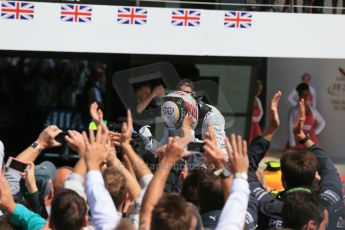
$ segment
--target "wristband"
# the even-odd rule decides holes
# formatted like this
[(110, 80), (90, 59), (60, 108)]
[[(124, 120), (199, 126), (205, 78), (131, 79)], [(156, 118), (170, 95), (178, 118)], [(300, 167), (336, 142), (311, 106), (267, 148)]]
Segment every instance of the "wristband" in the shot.
[(248, 174), (245, 172), (240, 173), (239, 171), (239, 173), (235, 173), (234, 177), (239, 179), (248, 180)]
[(35, 142), (31, 144), (31, 147), (35, 149), (40, 152), (42, 151), (42, 147), (36, 142)]
[(213, 173), (215, 176), (219, 176), (221, 179), (225, 179), (230, 177), (233, 174), (225, 167), (218, 169), (213, 172)]
[(303, 145), (309, 140), (310, 140), (310, 135), (308, 134), (306, 134), (305, 138), (299, 141), (299, 143)]

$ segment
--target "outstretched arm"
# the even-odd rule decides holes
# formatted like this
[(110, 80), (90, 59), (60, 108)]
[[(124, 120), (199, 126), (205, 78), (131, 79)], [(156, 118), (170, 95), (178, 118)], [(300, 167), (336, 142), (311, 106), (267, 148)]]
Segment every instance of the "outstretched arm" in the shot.
[(105, 125), (98, 125), (97, 133), (95, 138), (93, 130), (89, 130), (89, 139), (84, 131), (83, 134), (85, 145), (85, 153), (84, 158), (88, 171), (86, 177), (86, 187), (87, 199), (88, 203), (92, 216), (92, 220), (97, 230), (98, 229), (114, 229), (119, 222), (121, 218), (121, 214), (117, 212), (116, 208), (113, 202), (109, 193), (105, 187), (104, 181), (101, 172), (101, 165), (108, 155), (108, 151), (106, 147), (108, 140), (108, 131)]
[(114, 167), (120, 171), (124, 176), (126, 180), (126, 185), (128, 192), (130, 196), (130, 200), (132, 201), (136, 199), (141, 190), (140, 186), (136, 179), (134, 175), (132, 175), (122, 163), (116, 156), (116, 151), (114, 147), (111, 147), (108, 155), (106, 160), (108, 168), (109, 167)]
[(316, 145), (312, 140), (308, 139), (306, 135), (303, 130), (303, 127), (305, 119), (305, 111), (304, 102), (302, 99), (299, 103), (299, 108), (300, 112), (295, 124), (294, 132), (297, 140), (304, 142), (304, 146), (309, 149), (318, 160), (318, 172), (321, 178), (318, 191), (320, 197), (326, 201), (330, 218), (328, 226), (328, 229), (335, 229), (339, 218), (342, 214), (344, 208), (343, 201), (342, 186), (336, 169), (334, 165), (324, 150), (316, 146)]
[(121, 146), (124, 152), (127, 156), (131, 163), (135, 173), (138, 180), (140, 180), (146, 175), (151, 174), (151, 172), (147, 165), (145, 163), (136, 152), (135, 152), (130, 143), (132, 135), (133, 127), (133, 122), (131, 112), (128, 108), (127, 113), (127, 122), (124, 122), (122, 128), (122, 133), (112, 133), (111, 136), (112, 140), (117, 146)]
[(163, 97), (165, 93), (165, 90), (163, 86), (161, 85), (160, 85), (156, 87), (155, 88), (149, 96), (144, 100), (138, 103), (138, 105), (136, 107), (136, 112), (138, 113), (142, 113), (154, 98), (158, 96), (161, 97)]
[(270, 111), (270, 122), (263, 135), (263, 137), (256, 137), (252, 142), (249, 148), (248, 154), (249, 156), (249, 165), (248, 180), (250, 187), (251, 195), (248, 208), (248, 214), (246, 222), (248, 228), (256, 225), (258, 220), (257, 211), (259, 207), (265, 209), (266, 206), (271, 204), (275, 200), (274, 196), (266, 191), (266, 190), (259, 181), (256, 174), (256, 171), (260, 162), (268, 150), (272, 139), (276, 131), (279, 126), (280, 122), (278, 111), (278, 106), (281, 95), (280, 90), (271, 98)]
[(55, 125), (50, 125), (41, 132), (39, 136), (35, 142), (39, 145), (38, 148), (34, 148), (30, 146), (18, 155), (16, 158), (17, 159), (23, 162), (34, 162), (42, 150), (49, 148), (56, 147), (61, 145), (60, 143), (56, 142), (54, 138), (60, 133), (63, 131), (60, 129)]
[[(151, 224), (152, 211), (159, 200), (163, 194), (165, 184), (171, 169), (176, 162), (189, 154), (184, 151), (191, 139), (190, 131), (191, 127), (189, 127), (189, 130), (185, 129), (184, 132), (184, 136), (181, 138), (176, 137), (174, 138), (169, 138), (165, 153), (163, 154), (161, 162), (159, 167), (149, 185), (145, 194), (143, 201), (142, 208), (140, 214), (140, 229), (149, 229)], [(184, 120), (184, 124), (188, 121), (191, 126), (191, 119), (188, 115)]]
[(74, 130), (68, 130), (68, 134), (65, 138), (66, 141), (69, 147), (73, 150), (79, 154), (79, 159), (76, 164), (74, 168), (74, 173), (75, 173), (83, 177), (86, 175), (86, 167), (84, 159), (85, 147), (84, 140), (82, 134)]
[[(50, 125), (42, 131), (36, 141), (34, 142), (38, 144), (39, 145), (35, 148), (31, 146), (31, 145), (22, 152), (15, 158), (19, 160), (20, 161), (27, 163), (25, 162), (34, 162), (41, 152), (43, 150), (49, 148), (56, 147), (61, 145), (60, 143), (56, 142), (54, 138), (61, 132), (63, 132), (55, 125)], [(14, 194), (18, 194), (20, 191), (19, 180), (20, 182), (20, 174), (16, 171), (9, 169), (6, 173), (6, 178), (10, 186), (13, 195)]]
[(231, 173), (235, 175), (231, 189), (230, 195), (226, 202), (221, 214), (219, 221), (217, 225), (216, 230), (229, 229), (239, 230), (243, 229), (250, 191), (246, 176), (248, 171), (249, 163), (247, 152), (247, 144), (245, 140), (242, 141), (241, 136), (237, 136), (237, 141), (235, 135), (231, 135), (231, 142), (233, 151), (229, 155), (228, 167), (230, 168)]
[(250, 170), (255, 171), (256, 171), (260, 162), (264, 156), (264, 155), (267, 151), (270, 145), (270, 143), (280, 124), (280, 121), (278, 111), (278, 107), (281, 96), (282, 95), (280, 91), (277, 91), (274, 95), (271, 100), (270, 107), (270, 119), (268, 127), (266, 129), (263, 134), (263, 137), (258, 137), (254, 139), (249, 148), (249, 150)]
[(0, 209), (4, 211), (5, 211), (11, 215), (11, 219), (10, 221), (11, 223), (21, 227), (23, 229), (27, 230), (31, 229), (36, 230), (40, 229), (45, 225), (46, 221), (46, 220), (41, 217), (37, 214), (30, 211), (22, 205), (20, 204), (16, 204), (13, 199), (12, 192), (11, 194), (10, 188), (3, 174), (0, 173)]
[[(229, 157), (229, 154), (232, 154), (232, 148), (228, 140), (229, 139), (225, 139), (225, 146), (227, 150), (225, 155), (223, 151), (219, 148), (217, 144), (216, 135), (214, 129), (212, 125), (210, 125), (208, 129), (208, 131), (205, 135), (204, 140), (204, 148), (203, 146), (204, 152), (205, 162), (208, 163), (213, 164), (213, 165), (216, 169), (215, 173), (219, 173), (224, 170), (227, 166), (227, 162)], [(222, 178), (222, 184), (224, 188), (224, 200), (228, 199), (230, 193), (230, 189), (232, 181), (232, 177), (228, 177), (226, 178)]]
[(305, 108), (303, 99), (299, 101), (299, 112), (294, 128), (294, 132), (295, 136), (298, 141), (305, 141), (304, 146), (311, 151), (318, 161), (318, 172), (321, 178), (319, 185), (319, 192), (323, 192), (329, 189), (335, 191), (341, 197), (342, 192), (342, 188), (337, 171), (334, 165), (324, 150), (320, 148), (310, 139), (309, 140), (303, 130), (303, 126), (305, 121)]
[(263, 136), (267, 141), (271, 141), (278, 128), (280, 124), (280, 120), (278, 111), (278, 107), (280, 99), (282, 95), (281, 91), (277, 91), (272, 98), (270, 104), (270, 119), (269, 124), (265, 131), (264, 130)]
[(145, 194), (140, 215), (140, 229), (149, 229), (151, 222), (152, 211), (159, 200), (163, 194), (165, 184), (171, 169), (177, 161), (183, 157), (184, 147), (177, 138), (169, 138), (169, 139), (165, 155), (162, 160), (159, 167), (149, 185)]

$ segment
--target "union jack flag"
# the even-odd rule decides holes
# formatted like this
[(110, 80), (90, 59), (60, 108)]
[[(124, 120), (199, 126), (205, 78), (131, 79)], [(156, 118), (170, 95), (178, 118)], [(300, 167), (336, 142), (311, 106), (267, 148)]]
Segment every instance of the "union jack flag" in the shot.
[(251, 28), (252, 24), (252, 13), (247, 12), (233, 11), (226, 11), (225, 14), (224, 26), (230, 28)]
[(6, 1), (2, 1), (1, 4), (1, 19), (5, 19), (24, 20), (33, 20), (34, 16), (34, 4), (32, 3), (20, 2)]
[(73, 4), (64, 4), (62, 5), (61, 6), (61, 21), (70, 22), (91, 22), (92, 16), (92, 6)]
[(172, 11), (172, 25), (176, 26), (195, 27), (200, 25), (201, 12), (197, 10), (189, 10), (181, 9), (177, 9)]
[(120, 24), (126, 24), (143, 25), (147, 23), (147, 9), (139, 7), (124, 7), (122, 8), (118, 8), (117, 21)]

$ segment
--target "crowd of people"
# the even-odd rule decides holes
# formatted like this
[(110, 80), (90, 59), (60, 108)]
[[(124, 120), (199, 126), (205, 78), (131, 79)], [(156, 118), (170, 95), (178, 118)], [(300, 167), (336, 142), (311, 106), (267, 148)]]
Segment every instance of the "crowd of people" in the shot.
[(1, 96), (6, 98), (2, 104), (18, 104), (22, 105), (28, 103), (42, 108), (61, 107), (67, 109), (77, 110), (81, 108), (82, 96), (91, 101), (96, 101), (100, 103), (104, 101), (103, 95), (105, 88), (105, 80), (106, 64), (87, 61), (82, 61), (63, 59), (61, 60), (55, 59), (15, 58), (1, 58), (0, 61), (1, 84), (0, 89)]
[[(6, 142), (8, 151), (13, 152), (17, 152), (37, 135), (41, 130), (44, 124), (58, 124), (61, 129), (73, 129), (82, 130), (87, 127), (89, 120), (88, 108), (91, 102), (96, 101), (101, 105), (105, 104), (105, 82), (107, 69), (107, 65), (100, 61), (61, 59), (50, 59), (19, 57), (0, 57), (0, 125), (1, 139)], [(20, 141), (14, 139), (20, 131)]]
[[(145, 148), (135, 148), (133, 142), (135, 135), (142, 135), (134, 130), (131, 110), (127, 110), (127, 117), (120, 130), (110, 130), (104, 122), (103, 112), (95, 102), (90, 107), (89, 113), (98, 128), (81, 132), (69, 129), (64, 137), (68, 146), (80, 155), (74, 167), (55, 167), (49, 160), (35, 165), (36, 160), (43, 150), (61, 145), (56, 137), (63, 132), (57, 125), (50, 125), (44, 129), (33, 143), (14, 158), (28, 166), (22, 171), (5, 163), (8, 158), (0, 144), (1, 165), (3, 169), (0, 175), (0, 204), (1, 216), (0, 229), (105, 229), (165, 229), (169, 230), (232, 229), (309, 229), (327, 230), (343, 229), (344, 208), (342, 188), (336, 168), (326, 153), (311, 137), (304, 129), (311, 107), (307, 103), (308, 97), (301, 96), (297, 103), (297, 109), (292, 128), (294, 139), (301, 148), (287, 151), (281, 157), (281, 180), (284, 190), (276, 194), (266, 190), (257, 172), (260, 163), (269, 149), (271, 141), (280, 124), (278, 108), (282, 94), (279, 90), (272, 97), (269, 107), (269, 122), (263, 132), (255, 137), (248, 144), (241, 136), (233, 134), (226, 139), (224, 128), (224, 118), (216, 108), (194, 98), (193, 85), (189, 80), (182, 80), (174, 91), (162, 96), (161, 112), (166, 128), (163, 138), (143, 136), (145, 140)], [(140, 152), (149, 149), (154, 138), (159, 144), (144, 154)], [(200, 150), (190, 149), (190, 143), (199, 143)], [(199, 126), (200, 133), (196, 132)]]

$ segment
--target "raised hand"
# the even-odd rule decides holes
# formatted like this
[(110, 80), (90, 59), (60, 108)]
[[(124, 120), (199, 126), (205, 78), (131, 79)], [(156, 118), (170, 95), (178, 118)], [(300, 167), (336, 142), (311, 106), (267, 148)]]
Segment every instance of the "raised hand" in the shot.
[(165, 151), (164, 158), (167, 157), (168, 159), (172, 159), (173, 162), (176, 162), (184, 157), (188, 156), (188, 154), (185, 150), (185, 146), (186, 147), (183, 141), (181, 141), (181, 138), (177, 137), (169, 137), (167, 145)]
[(162, 146), (158, 148), (157, 147), (156, 154), (158, 161), (159, 162), (162, 160), (165, 155), (166, 151), (167, 145), (164, 145)]
[(27, 169), (22, 175), (25, 181), (25, 185), (29, 193), (33, 193), (37, 191), (39, 191), (38, 190), (35, 178), (35, 169), (34, 171), (35, 166), (33, 162), (29, 163), (28, 162), (29, 166)]
[(110, 131), (109, 132), (109, 139), (113, 145), (118, 146), (116, 147), (121, 147), (121, 142), (120, 144), (121, 137), (121, 133)]
[(122, 146), (127, 144), (128, 145), (129, 145), (132, 137), (133, 126), (133, 122), (131, 112), (128, 108), (127, 113), (127, 122), (124, 122), (122, 125), (122, 130), (120, 140), (120, 142)]
[(62, 145), (54, 139), (58, 134), (62, 132), (61, 128), (60, 130), (56, 125), (51, 125), (47, 127), (40, 133), (40, 134), (37, 140), (36, 141), (40, 146), (42, 149), (56, 147)]
[(206, 163), (210, 163), (214, 164), (217, 169), (223, 168), (227, 161), (226, 157), (221, 149), (218, 148), (217, 143), (216, 136), (214, 128), (210, 125), (208, 128), (208, 132), (205, 134), (204, 143), (204, 148), (203, 146), (205, 153)]
[[(249, 165), (249, 160), (247, 152), (247, 142), (244, 140), (242, 140), (241, 136), (237, 136), (233, 134), (231, 136), (231, 142), (232, 150), (233, 150), (231, 154), (229, 154), (229, 158), (228, 165), (230, 170), (232, 174), (241, 173), (247, 173)], [(229, 145), (229, 141), (230, 140), (226, 139), (227, 145)]]
[(271, 100), (270, 107), (270, 117), (269, 124), (265, 131), (263, 135), (265, 138), (266, 139), (270, 141), (272, 138), (275, 132), (279, 126), (280, 125), (280, 121), (278, 111), (278, 107), (280, 99), (282, 95), (281, 91), (277, 91), (274, 95)]
[(297, 118), (296, 116), (294, 127), (293, 130), (295, 136), (297, 140), (303, 140), (305, 137), (306, 136), (303, 130), (303, 128), (305, 120), (305, 104), (303, 99), (299, 99), (301, 100), (298, 102), (299, 111), (298, 112)]
[(110, 131), (109, 134), (109, 138), (112, 144), (116, 145), (114, 146), (123, 147), (127, 144), (127, 146), (131, 144), (130, 143), (132, 136), (133, 128), (133, 124), (131, 112), (128, 108), (127, 113), (127, 122), (124, 122), (122, 125), (122, 129), (121, 133), (114, 132)]
[(102, 121), (103, 119), (103, 113), (101, 109), (99, 109), (98, 104), (97, 102), (93, 102), (90, 106), (90, 114), (92, 118), (92, 119), (98, 123)]
[(84, 139), (82, 134), (74, 130), (68, 130), (68, 135), (66, 135), (65, 139), (67, 143), (70, 148), (78, 153), (80, 157), (83, 157), (85, 150), (85, 144)]
[(278, 106), (280, 99), (282, 95), (281, 91), (277, 91), (274, 95), (271, 100), (270, 107), (270, 126), (275, 127), (273, 128), (278, 128), (280, 124), (280, 121), (278, 111)]
[(108, 130), (106, 126), (104, 125), (98, 125), (96, 136), (95, 135), (93, 130), (89, 130), (89, 136), (88, 138), (85, 132), (83, 132), (83, 136), (85, 145), (85, 155), (84, 157), (88, 170), (100, 170), (101, 166), (101, 165), (106, 158), (108, 154), (108, 150), (106, 147), (106, 145), (108, 141)]

